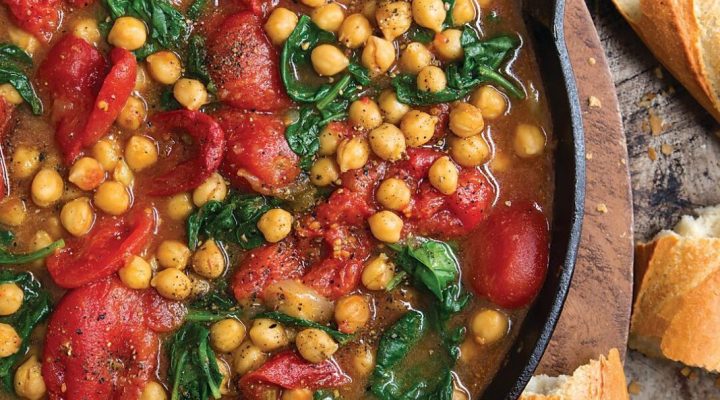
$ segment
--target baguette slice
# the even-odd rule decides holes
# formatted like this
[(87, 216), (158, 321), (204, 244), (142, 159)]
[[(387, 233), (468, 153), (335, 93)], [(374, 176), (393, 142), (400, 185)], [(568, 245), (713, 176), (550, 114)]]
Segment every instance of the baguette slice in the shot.
[(666, 67), (716, 119), (720, 122), (720, 44), (720, 0), (613, 0), (620, 12), (654, 54)]
[(720, 288), (720, 206), (697, 210), (698, 218), (684, 216), (673, 231), (663, 231), (650, 243), (638, 245), (636, 256), (636, 271), (640, 281), (632, 315), (629, 346), (650, 356), (666, 358), (711, 371), (720, 371)]
[(593, 360), (575, 370), (572, 376), (562, 375), (558, 377), (549, 377), (545, 375), (533, 376), (519, 400), (628, 400), (628, 395), (623, 366), (617, 349), (611, 349), (607, 359), (601, 355), (599, 360)]

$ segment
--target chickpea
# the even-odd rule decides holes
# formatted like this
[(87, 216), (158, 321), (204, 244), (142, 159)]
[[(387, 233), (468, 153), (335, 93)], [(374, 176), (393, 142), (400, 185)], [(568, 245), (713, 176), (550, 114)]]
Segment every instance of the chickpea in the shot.
[(352, 364), (353, 368), (356, 372), (362, 376), (366, 376), (370, 374), (373, 370), (375, 366), (375, 355), (369, 345), (363, 344), (356, 348), (353, 355)]
[(376, 102), (366, 97), (360, 99), (353, 102), (350, 106), (348, 112), (349, 120), (355, 127), (369, 130), (378, 127), (382, 122), (382, 116), (379, 108)]
[(126, 287), (133, 289), (146, 289), (150, 287), (152, 276), (152, 266), (145, 260), (138, 256), (132, 256), (118, 272), (120, 279)]
[(492, 172), (497, 173), (501, 173), (506, 172), (512, 163), (512, 159), (506, 154), (501, 152), (497, 152), (494, 157), (491, 161), (490, 166)]
[(40, 161), (40, 154), (38, 150), (32, 147), (20, 145), (15, 150), (12, 157), (10, 167), (13, 177), (20, 179), (24, 179), (34, 175), (39, 167)]
[(453, 6), (451, 14), (454, 26), (461, 26), (474, 21), (477, 15), (474, 2), (471, 0), (456, 0)]
[(478, 166), (486, 162), (490, 154), (490, 150), (487, 144), (481, 135), (477, 135), (465, 138), (453, 137), (449, 138), (450, 150), (450, 154), (455, 162), (464, 167), (473, 167)]
[(368, 219), (369, 227), (374, 237), (379, 240), (386, 243), (395, 243), (400, 240), (403, 227), (403, 220), (398, 215), (391, 211), (385, 211), (377, 212)]
[(260, 350), (269, 352), (287, 346), (289, 342), (284, 326), (274, 320), (261, 318), (253, 321), (253, 324), (249, 331), (249, 336), (253, 344), (255, 344)]
[(113, 181), (106, 181), (100, 185), (94, 195), (94, 203), (98, 208), (108, 214), (117, 216), (125, 213), (130, 207), (130, 196), (126, 187), (121, 183)]
[(411, 196), (411, 192), (409, 187), (403, 180), (395, 178), (388, 178), (379, 184), (376, 194), (376, 199), (384, 208), (395, 211), (402, 211), (410, 204)]
[(449, 116), (449, 126), (451, 131), (456, 135), (460, 137), (469, 137), (481, 133), (484, 128), (484, 120), (480, 110), (474, 106), (468, 103), (461, 102), (454, 105)]
[(160, 295), (168, 299), (178, 301), (186, 299), (191, 293), (192, 289), (192, 283), (189, 277), (179, 269), (173, 268), (168, 268), (161, 271), (159, 271), (151, 281), (151, 286), (155, 288)]
[(365, 43), (371, 35), (372, 29), (368, 20), (364, 15), (355, 13), (349, 16), (343, 21), (339, 29), (339, 41), (347, 47), (351, 49), (354, 49), (359, 47)]
[(0, 285), (0, 316), (5, 316), (13, 314), (18, 310), (19, 310), (22, 305), (24, 297), (24, 292), (16, 283), (4, 283)]
[(459, 29), (448, 29), (440, 33), (437, 33), (433, 41), (433, 47), (443, 61), (449, 62), (458, 60), (462, 58), (464, 53), (463, 48), (460, 41), (462, 33)]
[(345, 17), (343, 8), (337, 3), (333, 2), (328, 4), (323, 5), (313, 10), (311, 16), (312, 21), (320, 28), (327, 31), (335, 33), (338, 31)]
[(136, 130), (140, 128), (146, 117), (146, 107), (144, 102), (136, 96), (130, 96), (120, 112), (116, 121), (117, 124), (122, 128), (128, 130)]
[(167, 211), (170, 218), (177, 221), (182, 221), (186, 220), (188, 216), (192, 213), (193, 209), (193, 203), (191, 197), (188, 193), (181, 193), (170, 197), (167, 203)]
[(383, 74), (388, 71), (395, 61), (395, 48), (392, 42), (375, 36), (370, 36), (363, 50), (361, 57), (361, 61), (364, 66), (369, 69), (371, 76), (375, 76)]
[(149, 82), (148, 73), (146, 67), (142, 64), (138, 64), (136, 71), (136, 77), (135, 81), (134, 90), (139, 92), (146, 90)]
[(7, 357), (16, 353), (19, 351), (22, 341), (21, 339), (15, 330), (11, 325), (4, 323), (0, 323), (0, 358)]
[(140, 171), (154, 165), (158, 159), (158, 152), (156, 143), (151, 139), (145, 136), (134, 135), (127, 142), (125, 150), (125, 160), (129, 167), (134, 171)]
[(338, 148), (337, 155), (337, 162), (341, 172), (345, 172), (354, 169), (362, 168), (367, 162), (369, 158), (370, 151), (368, 141), (363, 137), (357, 136), (350, 139), (346, 139), (341, 142)]
[(394, 125), (386, 123), (384, 123), (370, 132), (369, 137), (370, 146), (375, 154), (382, 159), (390, 161), (396, 161), (401, 159), (406, 149), (405, 138), (401, 130)]
[(271, 243), (276, 243), (288, 236), (292, 229), (293, 218), (290, 213), (280, 208), (272, 209), (261, 216), (257, 223), (257, 227), (261, 232), (266, 240)]
[(289, 9), (282, 7), (277, 7), (272, 12), (265, 23), (264, 28), (272, 43), (277, 46), (282, 45), (288, 38), (295, 28), (299, 20), (297, 15)]
[(96, 19), (92, 18), (81, 18), (73, 23), (73, 34), (78, 37), (93, 45), (97, 45), (102, 38), (98, 26)]
[(349, 64), (349, 60), (341, 50), (333, 45), (329, 44), (321, 44), (313, 49), (311, 53), (311, 59), (314, 70), (321, 76), (333, 76), (345, 70)]
[(477, 343), (483, 345), (488, 345), (496, 342), (505, 336), (509, 330), (509, 321), (506, 315), (497, 310), (489, 309), (485, 309), (476, 313), (472, 318), (470, 324), (470, 331)]
[(340, 176), (339, 167), (333, 159), (328, 157), (321, 157), (313, 164), (310, 170), (310, 181), (315, 185), (321, 187), (327, 186), (338, 180)]
[(436, 32), (440, 32), (446, 17), (447, 12), (444, 4), (442, 0), (412, 0), (412, 12), (415, 22), (419, 25), (433, 30)]
[(156, 81), (165, 85), (173, 85), (182, 75), (182, 64), (178, 56), (174, 53), (170, 51), (159, 51), (150, 55), (146, 58), (147, 66), (147, 70), (150, 76)]
[(246, 330), (242, 322), (231, 318), (227, 318), (214, 323), (210, 326), (210, 343), (215, 350), (222, 353), (229, 353), (238, 348), (245, 338)]
[(424, 68), (431, 65), (434, 57), (424, 44), (417, 42), (413, 42), (408, 44), (401, 54), (399, 64), (402, 71), (411, 74), (417, 74)]
[(219, 373), (223, 376), (219, 385), (219, 391), (221, 395), (228, 395), (231, 391), (230, 385), (231, 373), (230, 369), (225, 360), (216, 357), (216, 363), (218, 367)]
[(417, 77), (417, 88), (422, 91), (434, 93), (443, 91), (447, 85), (447, 80), (443, 70), (436, 66), (431, 65), (423, 68), (419, 73)]
[(263, 364), (267, 358), (267, 355), (258, 347), (248, 340), (242, 343), (239, 348), (233, 352), (233, 371), (239, 375), (243, 375), (257, 368)]
[(46, 393), (46, 387), (42, 375), (42, 366), (35, 355), (31, 355), (16, 371), (14, 377), (14, 386), (15, 392), (19, 397), (30, 400), (39, 400), (45, 397)]
[(181, 78), (175, 84), (173, 88), (173, 94), (176, 100), (187, 109), (192, 110), (197, 110), (208, 102), (208, 93), (203, 83), (195, 79)]
[(187, 265), (191, 255), (190, 249), (183, 243), (177, 240), (164, 240), (158, 247), (156, 251), (156, 256), (159, 264), (164, 268), (184, 269)]
[(156, 381), (149, 381), (144, 387), (139, 400), (167, 400), (167, 395), (165, 389), (161, 384)]
[[(49, 233), (43, 230), (38, 230), (33, 237), (30, 246), (31, 250), (39, 250), (48, 246), (53, 242), (53, 240)], [(33, 262), (33, 266), (38, 268), (42, 267), (45, 263), (45, 259), (40, 259)], [(56, 237), (60, 236), (59, 232)]]
[(89, 191), (94, 189), (100, 185), (105, 179), (105, 173), (101, 164), (93, 158), (89, 157), (82, 157), (75, 162), (69, 171), (68, 180), (82, 190)]
[(92, 152), (93, 156), (101, 165), (105, 171), (113, 171), (119, 160), (118, 149), (116, 142), (105, 139), (100, 139), (93, 147)]
[(290, 389), (284, 390), (280, 400), (313, 400), (313, 393), (311, 390), (304, 388), (300, 388), (298, 389)]
[(31, 34), (11, 24), (7, 24), (8, 37), (12, 43), (19, 47), (29, 54), (32, 55), (39, 46), (39, 41)]
[(411, 110), (401, 120), (400, 128), (405, 136), (407, 145), (411, 147), (418, 147), (425, 144), (431, 140), (435, 132), (435, 127), (438, 121), (437, 117), (431, 116), (430, 114), (417, 110)]
[(60, 219), (63, 226), (71, 235), (78, 237), (83, 236), (89, 232), (94, 222), (95, 214), (91, 206), (89, 197), (80, 197), (66, 203), (61, 210)]
[(130, 51), (136, 50), (140, 48), (145, 44), (147, 37), (147, 31), (144, 22), (134, 17), (125, 16), (116, 19), (108, 35), (108, 42), (114, 46), (123, 48)]
[(472, 95), (470, 101), (474, 106), (481, 110), (482, 116), (486, 119), (495, 119), (505, 114), (508, 104), (506, 97), (499, 91), (490, 85), (485, 85), (475, 90)]
[(34, 203), (40, 207), (48, 207), (52, 205), (60, 199), (64, 190), (64, 185), (63, 180), (59, 173), (55, 170), (50, 168), (43, 168), (34, 176), (31, 186), (31, 196)]
[(386, 254), (382, 253), (365, 265), (361, 276), (361, 280), (363, 284), (367, 289), (376, 291), (379, 290), (385, 290), (390, 281), (395, 277), (395, 268), (393, 264), (389, 259)]
[(307, 6), (312, 8), (316, 8), (321, 6), (325, 4), (325, 0), (300, 0), (301, 3)]
[(27, 214), (25, 203), (20, 199), (16, 197), (8, 197), (0, 201), (0, 223), (12, 227), (16, 227), (21, 225), (25, 222)]
[(354, 333), (363, 328), (369, 321), (371, 313), (370, 306), (365, 298), (360, 295), (351, 295), (342, 298), (337, 301), (334, 315), (340, 331), (346, 333)]
[(113, 179), (123, 185), (129, 187), (133, 184), (134, 180), (134, 175), (132, 171), (128, 165), (124, 160), (119, 160), (115, 167), (113, 171)]
[(537, 156), (543, 153), (546, 143), (546, 138), (544, 133), (537, 125), (523, 124), (519, 124), (516, 129), (513, 143), (514, 149), (517, 155), (523, 158), (528, 158)]
[(327, 333), (319, 329), (311, 328), (309, 329), (304, 329), (297, 334), (295, 341), (298, 351), (303, 358), (313, 363), (320, 363), (331, 357), (337, 350), (339, 346)]
[(215, 172), (204, 182), (193, 190), (193, 202), (197, 207), (201, 207), (209, 201), (223, 201), (226, 197), (228, 192), (227, 185), (223, 177), (219, 173)]
[(333, 314), (333, 303), (313, 289), (296, 280), (287, 279), (271, 284), (264, 290), (263, 295), (266, 304), (269, 308), (274, 309), (294, 317), (317, 322), (327, 322)]
[(318, 154), (321, 156), (327, 156), (335, 154), (336, 151), (339, 144), (343, 138), (343, 132), (341, 132), (337, 129), (337, 125), (333, 124), (328, 124), (321, 132), (319, 136), (319, 147)]
[(412, 23), (412, 15), (410, 3), (405, 1), (383, 1), (376, 10), (375, 17), (379, 27), (385, 39), (391, 42), (408, 31)]
[(214, 240), (209, 239), (200, 246), (193, 256), (192, 261), (193, 270), (200, 276), (210, 279), (216, 278), (222, 275), (225, 270), (226, 262), (226, 258), (224, 253)]
[(435, 161), (429, 169), (428, 176), (430, 182), (432, 186), (445, 195), (451, 195), (457, 190), (458, 182), (458, 176), (459, 174), (458, 169), (448, 156), (443, 156)]
[(8, 103), (14, 105), (18, 105), (23, 104), (24, 100), (18, 91), (9, 83), (5, 83), (0, 85), (0, 98), (2, 98)]
[(396, 124), (399, 123), (403, 116), (410, 110), (409, 106), (399, 101), (398, 100), (395, 92), (389, 88), (380, 93), (378, 100), (378, 104), (385, 122), (392, 124)]

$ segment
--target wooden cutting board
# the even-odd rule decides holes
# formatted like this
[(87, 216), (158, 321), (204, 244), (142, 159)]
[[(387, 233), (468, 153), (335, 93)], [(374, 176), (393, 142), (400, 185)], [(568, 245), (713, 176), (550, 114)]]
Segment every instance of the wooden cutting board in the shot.
[(566, 0), (565, 35), (579, 91), (584, 120), (587, 164), (586, 213), (578, 259), (571, 288), (554, 335), (537, 372), (554, 375), (571, 373), (574, 369), (601, 354), (607, 354), (611, 348), (617, 348), (624, 357), (627, 341), (632, 295), (633, 229), (631, 188), (627, 164), (627, 148), (613, 80), (609, 70), (604, 51), (587, 8), (583, 0)]

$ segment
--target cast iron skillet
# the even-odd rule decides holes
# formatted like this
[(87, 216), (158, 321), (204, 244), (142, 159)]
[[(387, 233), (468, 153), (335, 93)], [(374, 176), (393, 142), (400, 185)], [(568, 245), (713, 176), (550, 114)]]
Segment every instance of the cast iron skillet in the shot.
[(519, 336), (507, 355), (503, 365), (483, 394), (482, 399), (515, 399), (519, 397), (542, 357), (557, 322), (571, 282), (581, 231), (582, 219), (584, 211), (585, 167), (584, 139), (579, 98), (565, 43), (563, 24), (564, 14), (564, 0), (523, 0), (524, 15), (541, 70), (545, 90), (549, 103), (557, 146), (555, 157), (555, 173), (554, 220), (551, 234), (550, 267), (545, 284), (522, 324)]

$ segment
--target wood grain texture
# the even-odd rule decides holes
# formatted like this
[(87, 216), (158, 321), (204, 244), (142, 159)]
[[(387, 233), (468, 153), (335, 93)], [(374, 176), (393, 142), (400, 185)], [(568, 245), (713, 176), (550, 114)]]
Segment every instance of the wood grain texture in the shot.
[(624, 356), (626, 344), (632, 295), (632, 257), (633, 251), (632, 206), (626, 144), (615, 90), (603, 49), (586, 6), (582, 0), (566, 0), (565, 34), (579, 90), (586, 134), (587, 164), (586, 214), (578, 259), (571, 289), (553, 338), (537, 372), (554, 375), (570, 373), (576, 368), (601, 354), (607, 354), (611, 348), (618, 348)]

